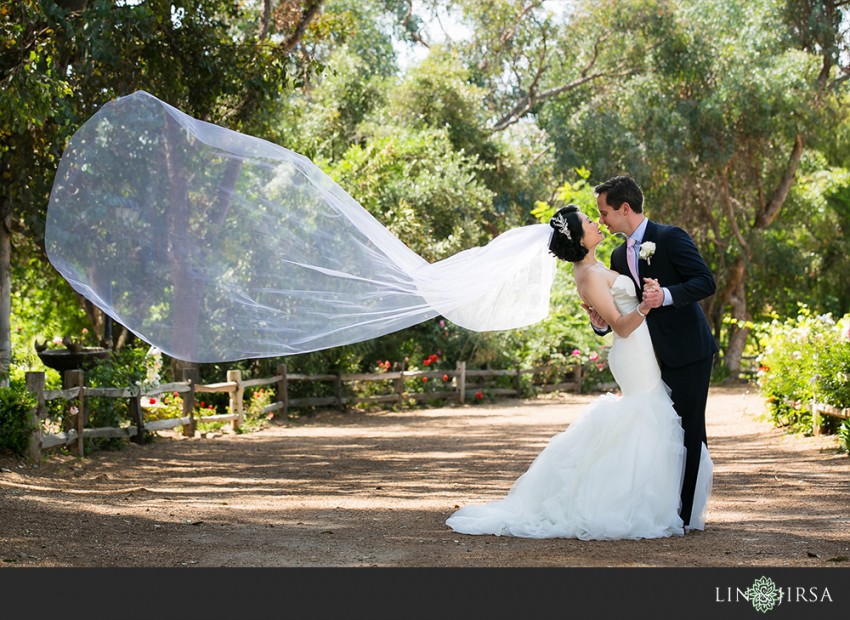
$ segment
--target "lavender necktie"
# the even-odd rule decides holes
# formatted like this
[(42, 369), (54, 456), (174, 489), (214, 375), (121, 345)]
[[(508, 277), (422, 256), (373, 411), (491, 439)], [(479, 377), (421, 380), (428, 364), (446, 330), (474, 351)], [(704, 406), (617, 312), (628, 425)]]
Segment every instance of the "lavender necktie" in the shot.
[(630, 271), (636, 283), (640, 284), (638, 273), (634, 248), (636, 241), (634, 238), (630, 237), (627, 241), (626, 249), (627, 257), (627, 263)]

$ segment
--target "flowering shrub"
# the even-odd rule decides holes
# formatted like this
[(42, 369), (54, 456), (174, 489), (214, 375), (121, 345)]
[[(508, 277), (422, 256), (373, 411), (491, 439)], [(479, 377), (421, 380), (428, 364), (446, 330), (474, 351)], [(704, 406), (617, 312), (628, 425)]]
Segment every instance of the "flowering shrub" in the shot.
[(265, 412), (262, 410), (273, 402), (275, 394), (273, 390), (264, 388), (259, 388), (252, 391), (250, 395), (244, 398), (244, 417), (240, 432), (252, 432), (267, 427), (274, 416), (274, 412)]
[(142, 397), (142, 406), (145, 411), (145, 419), (150, 421), (182, 417), (183, 413), (183, 400), (177, 391), (172, 393), (164, 393), (154, 397)]
[[(764, 340), (764, 353), (759, 356), (758, 385), (767, 402), (773, 421), (780, 426), (786, 426), (798, 432), (810, 433), (812, 429), (811, 402), (819, 402), (842, 408), (850, 407), (850, 336), (846, 333), (850, 322), (850, 314), (836, 322), (831, 315), (813, 316), (806, 306), (801, 306), (798, 316), (781, 323), (774, 319)], [(839, 425), (837, 419), (828, 417), (824, 419), (826, 432), (835, 432)]]

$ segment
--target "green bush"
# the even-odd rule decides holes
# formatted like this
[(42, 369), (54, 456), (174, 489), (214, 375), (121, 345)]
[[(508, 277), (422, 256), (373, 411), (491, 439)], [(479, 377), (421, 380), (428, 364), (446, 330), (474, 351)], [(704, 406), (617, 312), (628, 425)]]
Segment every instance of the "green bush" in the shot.
[[(85, 371), (86, 385), (90, 387), (121, 388), (136, 387), (143, 391), (149, 386), (160, 382), (159, 372), (162, 364), (160, 355), (152, 354), (149, 346), (129, 346), (114, 352), (106, 359), (100, 361)], [(129, 400), (124, 398), (90, 397), (87, 403), (89, 413), (87, 425), (94, 428), (101, 427), (122, 427), (131, 423), (129, 412)], [(85, 440), (85, 451), (119, 449), (124, 447), (126, 440), (118, 438), (93, 438)]]
[(31, 435), (34, 429), (31, 420), (31, 411), (36, 405), (36, 399), (25, 388), (15, 385), (9, 387), (0, 387), (0, 451), (8, 450), (20, 455), (24, 454), (28, 447)]
[[(808, 434), (812, 431), (811, 402), (828, 404), (840, 408), (850, 407), (850, 314), (837, 322), (829, 315), (813, 316), (807, 307), (801, 305), (799, 315), (784, 322), (774, 321), (764, 339), (764, 352), (759, 358), (758, 385), (768, 404), (771, 416), (777, 425)], [(827, 417), (827, 431), (837, 431), (838, 421)]]

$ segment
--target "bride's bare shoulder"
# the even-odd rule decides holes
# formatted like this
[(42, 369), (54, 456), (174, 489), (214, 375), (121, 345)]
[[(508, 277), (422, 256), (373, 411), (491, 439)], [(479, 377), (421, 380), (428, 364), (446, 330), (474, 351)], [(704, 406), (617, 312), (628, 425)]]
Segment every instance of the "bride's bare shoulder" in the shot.
[(596, 265), (582, 270), (575, 271), (575, 279), (577, 291), (584, 302), (592, 307), (595, 298), (597, 304), (601, 295), (606, 295), (605, 291), (609, 292), (615, 281), (618, 275), (617, 272), (612, 271), (600, 263)]
[(581, 270), (576, 270), (575, 277), (577, 288), (602, 286), (609, 288), (613, 285), (619, 273), (605, 267), (603, 263), (597, 261), (594, 265)]

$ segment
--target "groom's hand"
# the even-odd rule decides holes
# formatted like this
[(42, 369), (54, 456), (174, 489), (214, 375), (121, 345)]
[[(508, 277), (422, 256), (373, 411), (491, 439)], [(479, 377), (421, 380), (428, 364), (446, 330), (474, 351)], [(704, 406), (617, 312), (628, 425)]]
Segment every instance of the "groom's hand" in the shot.
[(601, 331), (606, 331), (609, 327), (607, 323), (597, 311), (586, 304), (582, 302), (581, 306), (588, 314), (592, 325), (596, 330)]
[(664, 294), (658, 281), (652, 278), (644, 278), (643, 302), (651, 308), (657, 308), (663, 306)]

